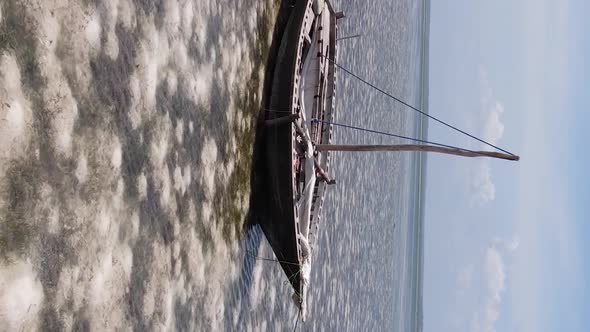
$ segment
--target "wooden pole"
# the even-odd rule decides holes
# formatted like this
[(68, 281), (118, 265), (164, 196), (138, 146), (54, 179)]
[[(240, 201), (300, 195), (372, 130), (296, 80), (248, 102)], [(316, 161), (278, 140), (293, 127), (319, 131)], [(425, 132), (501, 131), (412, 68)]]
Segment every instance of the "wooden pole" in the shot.
[(315, 148), (319, 151), (356, 151), (360, 152), (377, 151), (406, 151), (427, 152), (431, 152), (455, 155), (465, 157), (488, 157), (514, 161), (518, 161), (520, 156), (503, 153), (487, 151), (477, 151), (457, 149), (450, 148), (430, 145), (404, 144), (400, 145), (346, 145), (324, 144), (318, 144)]

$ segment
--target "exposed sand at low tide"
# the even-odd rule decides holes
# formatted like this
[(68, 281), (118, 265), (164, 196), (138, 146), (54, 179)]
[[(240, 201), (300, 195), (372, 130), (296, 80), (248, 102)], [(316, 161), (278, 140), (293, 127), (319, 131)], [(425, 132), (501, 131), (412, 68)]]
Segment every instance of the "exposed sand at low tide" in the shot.
[[(254, 116), (261, 95), (264, 58), (277, 8), (275, 1), (117, 0), (113, 1), (9, 0), (0, 3), (0, 142), (0, 293), (0, 330), (61, 329), (218, 329), (244, 323), (238, 309), (225, 308), (227, 288), (241, 279), (239, 261), (244, 256), (237, 243), (248, 201), (250, 156), (254, 131)], [(250, 302), (259, 304), (264, 280), (253, 286)], [(252, 273), (259, 275), (262, 267), (255, 265)]]

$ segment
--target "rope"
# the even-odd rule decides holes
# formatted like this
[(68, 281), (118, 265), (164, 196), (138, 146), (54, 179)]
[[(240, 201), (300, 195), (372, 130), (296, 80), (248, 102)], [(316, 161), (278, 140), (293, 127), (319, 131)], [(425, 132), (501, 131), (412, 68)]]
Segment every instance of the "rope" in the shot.
[(300, 308), (298, 311), (298, 313), (294, 329), (295, 332), (297, 329), (298, 323), (300, 318), (301, 310)]
[(467, 152), (478, 153), (478, 151), (471, 150), (450, 145), (419, 139), (401, 135), (393, 134), (385, 132), (369, 129), (343, 124), (322, 120), (315, 118), (311, 122), (319, 122), (327, 124), (346, 128), (356, 130), (362, 131), (388, 136), (409, 140), (421, 143), (455, 149)]
[[(300, 274), (301, 270), (300, 268), (298, 271), (294, 273), (289, 277), (287, 281), (284, 281), (284, 284), (292, 283), (290, 282), (293, 280)], [(294, 291), (298, 294), (300, 293), (296, 290)]]
[[(284, 281), (284, 284), (287, 284), (291, 282), (294, 278), (298, 276), (301, 271), (301, 265), (298, 263), (291, 262), (274, 259), (266, 258), (262, 258), (255, 255), (254, 253), (247, 251), (247, 255), (257, 260), (270, 262), (281, 263), (282, 263), (299, 267), (299, 270), (291, 275), (292, 276), (288, 276), (288, 280)], [(298, 294), (299, 294), (296, 290), (294, 291)]]
[(427, 113), (409, 104), (387, 92), (383, 90), (378, 87), (355, 74), (346, 68), (337, 63), (333, 60), (325, 56), (325, 57), (337, 67), (355, 78), (359, 80), (363, 83), (380, 92), (388, 97), (429, 118), (435, 121), (459, 132), (469, 137), (496, 149), (511, 155), (514, 156), (514, 154), (508, 151), (497, 146), (487, 142), (454, 126)]
[(298, 266), (300, 266), (300, 264), (291, 262), (274, 259), (268, 258), (262, 258), (255, 255), (254, 253), (247, 251), (248, 255), (253, 258), (257, 260), (266, 261), (275, 262), (293, 265)]
[[(249, 251), (246, 251), (247, 254), (257, 260), (274, 262), (283, 263), (299, 266), (300, 268), (300, 264), (284, 261), (273, 259), (257, 257), (255, 254)], [(285, 280), (283, 284), (287, 284), (290, 283), (293, 278), (297, 277), (301, 271), (301, 269), (298, 270), (298, 271), (290, 276), (286, 282)], [(300, 317), (301, 311), (301, 309), (299, 309), (297, 319), (295, 325), (294, 331), (296, 331)], [(301, 294), (296, 290), (294, 290), (298, 297), (301, 297)]]

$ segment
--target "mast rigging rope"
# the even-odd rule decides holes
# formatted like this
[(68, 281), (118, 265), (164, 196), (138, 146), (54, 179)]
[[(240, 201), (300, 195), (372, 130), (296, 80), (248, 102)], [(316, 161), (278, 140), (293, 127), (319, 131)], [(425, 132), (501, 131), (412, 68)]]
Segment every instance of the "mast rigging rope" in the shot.
[(419, 139), (401, 135), (384, 132), (375, 130), (358, 127), (344, 124), (327, 121), (314, 118), (311, 122), (316, 122), (323, 123), (331, 125), (355, 130), (368, 132), (386, 136), (394, 137), (413, 141), (421, 143), (444, 147), (474, 153), (478, 153), (478, 151), (467, 149), (445, 144)]
[(415, 107), (398, 98), (387, 92), (357, 75), (328, 57), (329, 56), (325, 56), (326, 59), (332, 63), (338, 68), (350, 75), (359, 80), (363, 83), (376, 90), (388, 97), (417, 112), (439, 123), (463, 134), (484, 144), (506, 153), (514, 156), (514, 154), (508, 151), (475, 136), (450, 124)]

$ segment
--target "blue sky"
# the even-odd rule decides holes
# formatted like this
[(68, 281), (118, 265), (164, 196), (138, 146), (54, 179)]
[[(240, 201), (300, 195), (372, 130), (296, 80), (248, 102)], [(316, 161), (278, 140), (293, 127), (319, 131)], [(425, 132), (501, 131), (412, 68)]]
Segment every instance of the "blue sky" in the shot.
[[(432, 1), (430, 45), (430, 113), (522, 155), (519, 163), (490, 160), (473, 160), (433, 155), (429, 156), (425, 228), (424, 327), (426, 331), (590, 331), (590, 246), (585, 239), (590, 233), (590, 148), (585, 147), (590, 140), (590, 56), (590, 25), (584, 21), (590, 6), (583, 1), (510, 1), (506, 0), (484, 1)], [(428, 129), (431, 140), (475, 148), (482, 146), (432, 123)]]

